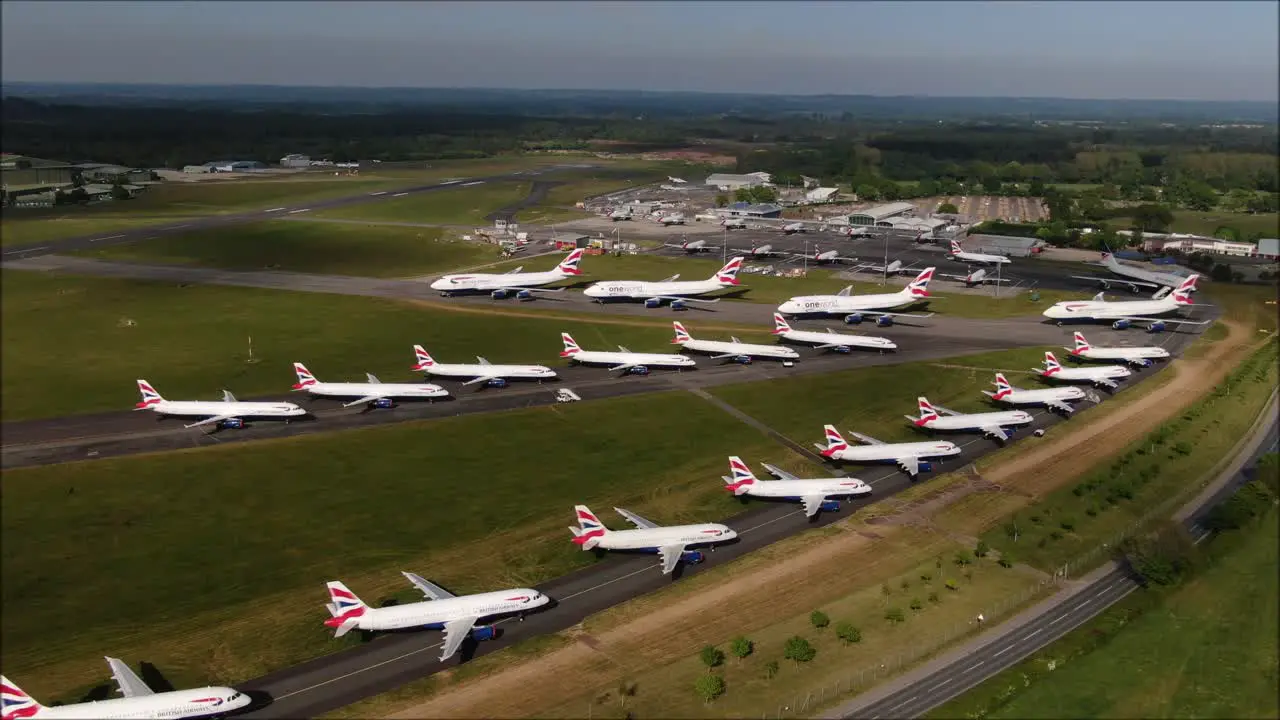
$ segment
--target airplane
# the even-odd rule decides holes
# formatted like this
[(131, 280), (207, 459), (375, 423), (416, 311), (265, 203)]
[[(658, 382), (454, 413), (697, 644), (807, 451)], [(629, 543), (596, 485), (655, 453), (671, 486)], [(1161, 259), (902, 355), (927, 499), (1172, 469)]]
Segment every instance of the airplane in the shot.
[(931, 471), (932, 465), (927, 459), (956, 456), (962, 452), (958, 446), (948, 441), (939, 441), (896, 443), (885, 443), (863, 434), (849, 431), (862, 445), (849, 445), (833, 425), (824, 425), (826, 444), (813, 444), (824, 458), (836, 461), (860, 463), (892, 463), (915, 479), (920, 471)]
[(681, 213), (676, 213), (669, 215), (664, 215), (658, 219), (658, 223), (664, 226), (677, 225), (681, 225), (685, 224), (685, 216)]
[(855, 478), (836, 477), (821, 479), (802, 479), (767, 463), (761, 465), (779, 480), (763, 481), (756, 477), (745, 463), (738, 456), (729, 456), (729, 466), (732, 477), (722, 476), (728, 490), (738, 497), (747, 496), (796, 500), (802, 503), (807, 517), (812, 518), (820, 511), (836, 512), (840, 507), (838, 498), (865, 495), (872, 493), (871, 485)]
[(1063, 348), (1070, 352), (1070, 358), (1105, 361), (1110, 360), (1119, 360), (1138, 367), (1148, 367), (1152, 366), (1152, 360), (1169, 358), (1170, 354), (1166, 349), (1156, 346), (1132, 347), (1110, 347), (1098, 348), (1092, 347), (1080, 332), (1073, 333), (1075, 348)]
[(995, 380), (996, 391), (981, 391), (993, 400), (1010, 405), (1039, 405), (1068, 414), (1075, 410), (1068, 402), (1085, 399), (1085, 392), (1077, 387), (1067, 387), (1036, 389), (1020, 389), (1011, 385), (1002, 373), (996, 373)]
[(730, 541), (737, 537), (737, 532), (722, 524), (713, 523), (673, 526), (660, 526), (627, 510), (615, 507), (615, 511), (634, 525), (636, 529), (610, 530), (584, 505), (575, 505), (578, 527), (568, 527), (573, 536), (572, 541), (586, 551), (596, 549), (658, 553), (663, 574), (671, 574), (682, 558), (691, 564), (703, 562), (703, 553), (687, 548)]
[(835, 295), (821, 295), (792, 297), (777, 308), (777, 312), (787, 315), (826, 314), (848, 313), (844, 319), (847, 324), (861, 323), (864, 315), (875, 316), (879, 326), (892, 325), (894, 317), (923, 318), (931, 317), (933, 313), (922, 315), (889, 312), (891, 309), (909, 305), (929, 298), (927, 286), (935, 271), (935, 267), (928, 267), (918, 274), (914, 280), (899, 292), (851, 296), (852, 286), (848, 286)]
[(838, 250), (831, 250), (823, 252), (815, 244), (814, 253), (811, 255), (806, 255), (802, 253), (790, 253), (791, 257), (798, 259), (807, 257), (812, 261), (818, 264), (837, 263), (842, 263), (846, 262), (853, 263), (857, 262), (857, 258), (841, 256)]
[(851, 226), (841, 229), (839, 232), (844, 235), (851, 238), (864, 237), (871, 237), (872, 233), (870, 229), (860, 226)]
[(1054, 353), (1046, 351), (1044, 361), (1045, 369), (1033, 368), (1043, 379), (1052, 379), (1067, 382), (1082, 381), (1113, 390), (1118, 387), (1116, 381), (1130, 376), (1132, 371), (1121, 365), (1109, 365), (1092, 367), (1072, 368), (1063, 368), (1058, 361)]
[(1043, 317), (1058, 321), (1059, 325), (1067, 321), (1112, 321), (1112, 328), (1119, 330), (1127, 329), (1133, 323), (1149, 323), (1148, 332), (1158, 332), (1165, 329), (1166, 324), (1197, 325), (1209, 324), (1212, 320), (1196, 321), (1177, 318), (1160, 317), (1193, 305), (1190, 293), (1200, 275), (1192, 274), (1171, 292), (1166, 287), (1155, 293), (1151, 300), (1135, 301), (1107, 301), (1101, 292), (1088, 301), (1064, 301), (1056, 303), (1042, 313)]
[(687, 181), (683, 179), (675, 177), (668, 176), (668, 181), (675, 184), (685, 184)]
[(620, 345), (618, 352), (608, 351), (583, 351), (568, 333), (561, 332), (564, 348), (559, 357), (567, 358), (572, 362), (584, 364), (603, 364), (610, 365), (609, 371), (623, 370), (625, 374), (648, 375), (648, 366), (683, 368), (696, 366), (696, 361), (692, 358), (679, 354), (635, 353)]
[(38, 702), (6, 677), (0, 676), (0, 716), (5, 720), (19, 720), (29, 718), (41, 720), (120, 718), (192, 718), (225, 714), (249, 706), (252, 701), (248, 695), (230, 687), (216, 686), (156, 693), (120, 659), (106, 657), (119, 693), (124, 697), (47, 707)]
[(989, 412), (969, 414), (961, 413), (933, 405), (924, 396), (918, 397), (919, 417), (905, 416), (916, 427), (934, 431), (980, 431), (985, 435), (1002, 442), (1006, 441), (1012, 437), (1014, 430), (1006, 430), (1005, 426), (1015, 426), (1029, 424), (1034, 420), (1029, 413), (1020, 410)]
[(410, 369), (441, 377), (469, 378), (463, 385), (470, 385), (483, 382), (490, 387), (505, 387), (508, 379), (533, 379), (539, 381), (556, 378), (557, 374), (553, 369), (540, 365), (494, 365), (482, 357), (476, 356), (477, 364), (438, 364), (421, 345), (413, 345), (417, 363)]
[(806, 233), (807, 231), (807, 226), (801, 222), (795, 222), (797, 223), (792, 223), (782, 226), (781, 230), (783, 234)]
[[(1100, 265), (1122, 279), (1117, 279), (1094, 276), (1070, 276), (1071, 278), (1101, 283), (1103, 290), (1110, 290), (1113, 284), (1127, 287), (1136, 294), (1140, 288), (1157, 289), (1167, 287), (1176, 289), (1187, 277), (1177, 273), (1157, 272), (1119, 263), (1111, 252), (1105, 250), (1101, 255)], [(1191, 291), (1196, 291), (1195, 286), (1191, 286)]]
[(828, 329), (822, 332), (798, 330), (793, 329), (781, 314), (774, 313), (775, 328), (773, 334), (783, 340), (800, 343), (814, 344), (816, 349), (831, 349), (841, 353), (848, 353), (855, 347), (874, 349), (882, 351), (897, 349), (896, 343), (886, 338), (872, 336), (852, 335), (836, 333)]
[(743, 264), (744, 258), (740, 256), (731, 259), (718, 271), (706, 280), (690, 281), (679, 281), (679, 273), (657, 282), (639, 281), (603, 281), (594, 283), (584, 290), (584, 295), (598, 302), (610, 300), (643, 300), (646, 307), (651, 308), (659, 307), (664, 301), (670, 302), (673, 310), (683, 309), (686, 302), (713, 303), (720, 299), (701, 299), (696, 297), (726, 288), (732, 288), (740, 285), (737, 275)]
[(749, 248), (731, 248), (733, 251), (738, 252), (746, 253), (754, 258), (780, 257), (789, 254), (779, 250), (774, 250), (772, 245), (768, 244), (756, 246)]
[(351, 630), (371, 632), (417, 628), (444, 630), (443, 648), (439, 660), (443, 662), (456, 653), (468, 637), (481, 641), (497, 638), (497, 631), (494, 625), (475, 625), (480, 619), (517, 613), (522, 621), (525, 614), (550, 602), (550, 598), (535, 589), (520, 588), (457, 596), (415, 574), (401, 571), (403, 575), (429, 599), (423, 601), (375, 608), (366, 605), (342, 582), (329, 580), (326, 584), (331, 602), (325, 605), (331, 617), (323, 622), (325, 626), (335, 629), (335, 637), (341, 637)]
[(353, 397), (358, 399), (345, 403), (341, 407), (349, 407), (360, 404), (368, 404), (370, 408), (394, 408), (396, 398), (417, 399), (429, 399), (449, 396), (448, 391), (438, 385), (430, 384), (382, 383), (374, 375), (366, 373), (367, 383), (336, 383), (320, 382), (300, 361), (293, 363), (298, 382), (291, 388), (295, 391), (305, 391), (313, 396), (324, 397)]
[(886, 265), (877, 265), (869, 263), (857, 266), (852, 270), (855, 272), (873, 272), (877, 274), (890, 275), (895, 275), (902, 273), (917, 271), (914, 265), (908, 266), (904, 266), (901, 260), (896, 260)]
[(738, 217), (727, 217), (720, 222), (721, 226), (727, 229), (745, 229), (747, 226), (745, 219)]
[(960, 275), (940, 273), (941, 277), (957, 280), (969, 287), (986, 284), (1000, 284), (1012, 282), (1009, 278), (997, 277), (987, 275), (987, 270), (979, 268), (965, 275)]
[(668, 243), (664, 243), (664, 247), (669, 247), (682, 249), (687, 253), (693, 254), (701, 252), (710, 252), (716, 250), (720, 250), (722, 246), (715, 246), (707, 245), (707, 241), (702, 239), (693, 241), (685, 240), (678, 244)]
[(545, 272), (521, 273), (522, 266), (504, 274), (483, 273), (446, 275), (431, 283), (430, 288), (441, 291), (442, 296), (449, 297), (459, 292), (488, 291), (494, 299), (505, 299), (513, 290), (519, 300), (531, 300), (534, 292), (562, 292), (564, 288), (546, 288), (540, 287), (581, 274), (579, 264), (585, 252), (584, 248), (576, 248), (553, 269)]
[(777, 345), (764, 345), (743, 343), (733, 336), (730, 342), (702, 340), (693, 339), (682, 323), (676, 320), (673, 324), (675, 336), (671, 342), (691, 351), (709, 353), (715, 353), (711, 359), (721, 359), (730, 358), (742, 364), (750, 364), (754, 357), (784, 360), (794, 360), (800, 356), (793, 348)]
[(184, 425), (184, 429), (213, 424), (219, 429), (242, 429), (246, 419), (283, 420), (287, 423), (294, 418), (307, 416), (308, 412), (294, 403), (255, 401), (241, 402), (229, 391), (223, 390), (223, 401), (170, 401), (163, 399), (150, 383), (143, 379), (137, 379), (137, 385), (143, 399), (135, 405), (135, 410), (150, 410), (162, 417), (195, 417), (204, 418), (197, 422)]
[(610, 219), (615, 222), (623, 220), (632, 220), (633, 216), (631, 211), (628, 209), (616, 209), (608, 215)]
[(973, 253), (963, 251), (958, 240), (952, 239), (950, 242), (950, 251), (949, 258), (953, 260), (969, 263), (992, 265), (999, 264), (1011, 264), (1011, 260), (1007, 257), (1002, 255), (996, 255)]

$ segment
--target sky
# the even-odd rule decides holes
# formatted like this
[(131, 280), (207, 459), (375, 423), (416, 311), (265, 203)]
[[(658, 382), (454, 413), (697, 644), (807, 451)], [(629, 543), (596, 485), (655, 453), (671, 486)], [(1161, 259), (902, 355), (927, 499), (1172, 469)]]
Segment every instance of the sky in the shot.
[(0, 81), (307, 85), (316, 86), (541, 88), (738, 92), (778, 94), (836, 94), (1228, 100), (1277, 100), (1280, 83), (1280, 3), (1269, 0), (1238, 2), (800, 2), (251, 2), (95, 2), (5, 0), (0, 6)]

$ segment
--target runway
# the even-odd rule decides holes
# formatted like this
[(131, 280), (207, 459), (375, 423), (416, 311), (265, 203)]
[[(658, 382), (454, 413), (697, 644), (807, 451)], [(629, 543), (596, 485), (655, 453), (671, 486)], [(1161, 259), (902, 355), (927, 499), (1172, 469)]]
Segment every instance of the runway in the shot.
[(160, 224), (132, 229), (121, 229), (108, 233), (98, 233), (57, 240), (10, 246), (3, 251), (3, 258), (29, 258), (60, 253), (122, 244), (164, 236), (269, 219), (288, 217), (303, 213), (374, 202), (455, 187), (465, 183), (490, 182), (526, 178), (565, 170), (594, 168), (599, 166), (588, 164), (564, 164), (523, 171), (479, 177), (460, 178), (445, 182), (360, 193), (356, 195), (231, 214), (202, 217), (185, 217), (175, 220), (173, 225)]

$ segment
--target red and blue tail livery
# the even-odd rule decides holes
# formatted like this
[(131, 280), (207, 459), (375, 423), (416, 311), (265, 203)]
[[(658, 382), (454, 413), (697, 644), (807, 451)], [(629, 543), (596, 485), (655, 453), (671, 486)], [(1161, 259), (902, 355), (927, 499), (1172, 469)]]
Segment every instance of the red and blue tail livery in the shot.
[(136, 404), (136, 409), (145, 409), (163, 402), (163, 398), (154, 388), (149, 382), (143, 379), (138, 379), (136, 382), (142, 398), (141, 402)]
[(738, 495), (742, 494), (752, 485), (758, 482), (754, 474), (739, 456), (730, 456), (729, 463), (731, 477), (726, 478), (726, 489)]
[(24, 718), (36, 717), (44, 708), (15, 684), (11, 682), (6, 678), (0, 678), (0, 720), (20, 720)]
[(317, 384), (317, 380), (311, 372), (301, 363), (295, 362), (293, 365), (298, 381), (297, 383), (292, 386), (294, 390), (300, 390)]

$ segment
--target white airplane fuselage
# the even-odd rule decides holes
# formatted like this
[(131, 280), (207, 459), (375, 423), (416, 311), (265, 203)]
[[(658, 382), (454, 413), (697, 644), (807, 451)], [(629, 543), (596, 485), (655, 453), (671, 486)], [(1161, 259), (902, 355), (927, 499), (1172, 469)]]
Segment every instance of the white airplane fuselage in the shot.
[(785, 359), (795, 359), (800, 356), (794, 349), (783, 346), (693, 339), (681, 343), (682, 347), (688, 350), (713, 354), (729, 354), (737, 356), (743, 356)]
[(446, 275), (431, 283), (430, 288), (443, 292), (466, 291), (489, 291), (515, 287), (536, 287), (548, 285), (572, 276), (555, 270), (541, 272), (504, 274), (477, 273)]
[(307, 411), (295, 404), (286, 402), (244, 401), (229, 402), (209, 401), (176, 401), (162, 400), (145, 407), (157, 414), (176, 417), (199, 418), (227, 415), (241, 419), (284, 420), (307, 416)]
[(677, 545), (682, 545), (688, 548), (701, 545), (728, 541), (737, 537), (737, 533), (723, 524), (715, 523), (622, 530), (610, 530), (601, 536), (595, 547), (610, 550), (655, 552), (662, 547)]
[(955, 415), (947, 415), (941, 414), (937, 417), (923, 422), (915, 423), (920, 427), (931, 430), (946, 431), (976, 431), (995, 426), (1004, 427), (1029, 424), (1034, 420), (1029, 413), (1019, 410)]
[(896, 350), (896, 343), (887, 338), (872, 336), (849, 335), (840, 333), (797, 330), (792, 329), (779, 334), (778, 337), (793, 342), (809, 344), (867, 348), (881, 350)]
[(927, 442), (884, 443), (876, 444), (852, 445), (831, 453), (830, 458), (837, 461), (857, 463), (896, 463), (900, 458), (909, 457), (925, 458), (948, 457), (960, 454), (961, 448), (948, 441), (931, 441)]
[(551, 379), (557, 377), (556, 372), (551, 368), (539, 365), (498, 365), (434, 363), (420, 369), (428, 375), (453, 378), (497, 377), (508, 379)]
[(36, 720), (95, 720), (136, 718), (140, 719), (205, 717), (227, 713), (248, 706), (252, 701), (249, 696), (232, 688), (215, 686), (202, 688), (159, 693), (143, 696), (118, 698), (42, 708), (31, 716)]
[(960, 252), (952, 253), (950, 257), (954, 260), (969, 263), (993, 265), (1011, 263), (1010, 259), (1004, 256), (965, 252)]
[(637, 353), (633, 352), (591, 351), (582, 350), (568, 356), (571, 361), (583, 364), (626, 365), (635, 365), (682, 368), (695, 366), (696, 362), (693, 358), (678, 354)]
[(584, 295), (596, 299), (645, 299), (653, 297), (682, 296), (701, 296), (730, 286), (710, 278), (711, 280), (657, 282), (635, 281), (603, 281), (595, 283), (584, 290)]
[(1170, 353), (1163, 348), (1154, 346), (1125, 348), (1115, 347), (1091, 347), (1087, 350), (1077, 351), (1070, 351), (1070, 356), (1079, 359), (1094, 361), (1109, 361), (1120, 360), (1128, 362), (1146, 360), (1166, 359), (1170, 357)]
[(358, 398), (372, 396), (389, 399), (402, 398), (435, 398), (448, 396), (448, 391), (436, 385), (428, 384), (392, 383), (356, 383), (334, 382), (319, 382), (304, 387), (309, 394), (320, 397), (353, 397)]
[(748, 485), (743, 494), (756, 497), (769, 498), (799, 499), (805, 496), (821, 495), (827, 498), (836, 498), (857, 495), (864, 495), (872, 492), (872, 488), (865, 482), (851, 478), (832, 478), (830, 479), (758, 480)]
[(1043, 311), (1043, 317), (1062, 321), (1073, 320), (1115, 320), (1132, 317), (1156, 317), (1176, 311), (1181, 305), (1168, 296), (1159, 300), (1129, 301), (1100, 301), (1096, 300), (1059, 302)]
[(1102, 380), (1114, 381), (1129, 377), (1132, 373), (1128, 368), (1118, 365), (1105, 365), (1107, 366), (1073, 368), (1063, 367), (1050, 371), (1041, 371), (1041, 376), (1047, 379), (1068, 382), (1094, 382)]
[(853, 313), (870, 310), (882, 311), (895, 309), (924, 299), (914, 297), (904, 290), (894, 293), (840, 296), (836, 295), (820, 295), (792, 297), (777, 308), (778, 312), (788, 315)]
[(497, 591), (376, 608), (367, 608), (354, 625), (354, 629), (369, 631), (386, 631), (419, 627), (425, 629), (442, 629), (445, 623), (455, 619), (471, 617), (482, 618), (529, 611), (547, 604), (549, 598), (538, 591), (528, 588), (518, 588), (507, 590)]
[(998, 398), (994, 397), (995, 393), (988, 393), (992, 398), (998, 402), (1010, 405), (1042, 405), (1049, 402), (1066, 402), (1084, 399), (1085, 395), (1084, 391), (1076, 387), (1062, 387), (1060, 388), (1026, 389), (1014, 389)]

